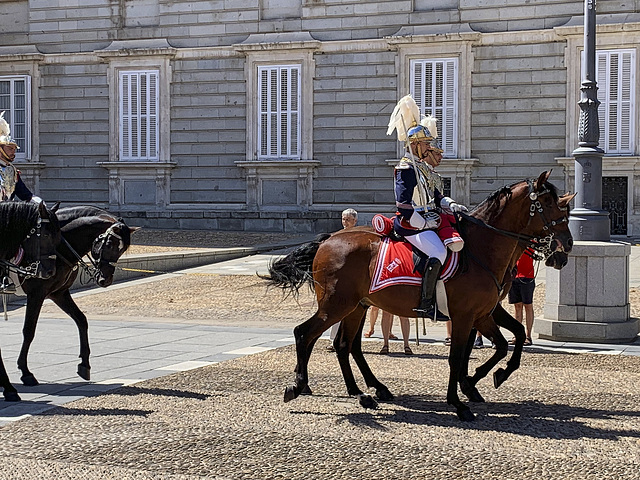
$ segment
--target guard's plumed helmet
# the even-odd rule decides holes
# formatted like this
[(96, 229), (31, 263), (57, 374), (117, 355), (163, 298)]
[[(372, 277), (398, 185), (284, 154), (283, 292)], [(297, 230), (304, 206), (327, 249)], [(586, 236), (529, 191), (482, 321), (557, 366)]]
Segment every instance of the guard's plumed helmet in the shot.
[(11, 136), (10, 133), (10, 126), (4, 118), (4, 110), (0, 115), (0, 145), (13, 145), (19, 148), (17, 144)]
[(406, 142), (408, 137), (409, 142), (420, 141), (426, 141), (431, 142), (432, 149), (442, 152), (438, 143), (438, 133), (436, 124), (437, 120), (431, 116), (424, 116), (420, 114), (420, 110), (411, 95), (407, 95), (399, 101), (391, 115), (388, 126), (387, 135), (391, 135), (395, 129), (399, 141)]

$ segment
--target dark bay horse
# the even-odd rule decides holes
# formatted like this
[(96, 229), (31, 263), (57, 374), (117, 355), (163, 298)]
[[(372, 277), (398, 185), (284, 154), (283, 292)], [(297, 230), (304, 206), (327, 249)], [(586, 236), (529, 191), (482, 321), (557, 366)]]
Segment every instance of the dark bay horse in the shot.
[[(55, 212), (56, 207), (49, 211), (43, 203), (37, 204), (29, 202), (0, 202), (0, 262), (4, 271), (11, 271), (20, 273), (26, 277), (44, 279), (56, 274), (56, 249), (61, 239), (60, 228)], [(21, 400), (16, 390), (11, 384), (2, 361), (0, 357), (0, 384), (3, 388), (3, 394), (6, 401), (16, 401)], [(22, 247), (23, 254), (21, 266), (17, 266), (9, 262), (18, 254)]]
[[(473, 413), (458, 397), (458, 384), (471, 401), (484, 401), (474, 386), (508, 351), (508, 345), (497, 324), (510, 327), (516, 334), (517, 343), (513, 355), (521, 354), (525, 335), (524, 330), (498, 303), (510, 278), (510, 271), (526, 247), (531, 246), (548, 257), (547, 264), (556, 268), (564, 266), (573, 243), (568, 227), (568, 204), (574, 196), (569, 194), (559, 197), (555, 187), (547, 181), (551, 172), (544, 172), (536, 179), (523, 181), (496, 191), (467, 216), (460, 219), (468, 265), (445, 284), (449, 315), (452, 321), (452, 343), (449, 356), (450, 373), (446, 401), (454, 407), (460, 419), (466, 421), (475, 419)], [(420, 287), (407, 285), (391, 286), (373, 293), (369, 291), (381, 239), (379, 235), (367, 228), (358, 227), (341, 231), (300, 247), (287, 256), (270, 265), (270, 284), (295, 292), (307, 282), (315, 289), (319, 309), (312, 317), (295, 328), (297, 361), (295, 383), (285, 389), (285, 402), (293, 400), (308, 389), (308, 361), (315, 342), (326, 329), (338, 322), (342, 322), (339, 337), (334, 344), (349, 394), (358, 396), (363, 406), (376, 406), (357, 386), (348, 359), (351, 353), (368, 386), (375, 388), (378, 399), (389, 400), (394, 396), (372, 373), (362, 353), (361, 334), (367, 308), (372, 305), (399, 316), (412, 317), (420, 298)], [(475, 327), (496, 344), (495, 354), (469, 378), (466, 372)], [(519, 365), (519, 357), (494, 379), (497, 387)]]
[[(99, 286), (104, 287), (111, 285), (115, 269), (115, 264), (130, 245), (131, 235), (139, 227), (129, 227), (124, 222), (106, 211), (92, 206), (78, 206), (60, 209), (57, 213), (60, 222), (63, 240), (59, 246), (56, 273), (53, 277), (46, 279), (24, 279), (22, 287), (27, 296), (27, 302), (23, 332), (23, 343), (18, 359), (18, 368), (22, 371), (21, 381), (28, 386), (38, 385), (38, 381), (28, 368), (27, 359), (29, 348), (34, 338), (37, 322), (44, 300), (48, 297), (75, 321), (79, 332), (81, 362), (78, 366), (78, 375), (86, 380), (90, 379), (89, 347), (87, 318), (71, 297), (70, 290), (79, 272), (79, 267), (84, 268)], [(88, 266), (81, 258), (90, 253), (92, 266)]]

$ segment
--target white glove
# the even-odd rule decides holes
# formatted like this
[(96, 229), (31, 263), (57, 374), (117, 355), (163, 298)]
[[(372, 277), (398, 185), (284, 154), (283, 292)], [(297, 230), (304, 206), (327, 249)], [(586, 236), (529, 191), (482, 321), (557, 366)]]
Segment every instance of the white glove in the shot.
[(441, 222), (440, 216), (435, 212), (429, 212), (426, 214), (426, 218), (424, 217), (418, 212), (414, 210), (414, 211), (409, 221), (410, 225), (420, 230), (433, 229), (438, 228)]
[(440, 203), (441, 208), (447, 213), (458, 213), (464, 211), (468, 211), (467, 207), (463, 205), (457, 203), (449, 197), (443, 197)]

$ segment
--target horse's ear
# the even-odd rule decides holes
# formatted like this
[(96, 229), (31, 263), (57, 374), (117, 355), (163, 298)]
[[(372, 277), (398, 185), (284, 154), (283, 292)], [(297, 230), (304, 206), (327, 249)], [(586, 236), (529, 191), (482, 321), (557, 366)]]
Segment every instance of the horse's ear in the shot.
[(552, 170), (548, 170), (550, 171), (545, 171), (541, 173), (536, 182), (536, 191), (541, 191), (544, 189), (544, 185), (547, 181), (551, 174)]
[(40, 202), (38, 205), (38, 209), (39, 211), (40, 217), (44, 219), (48, 219), (49, 217), (49, 213), (46, 206), (44, 202)]
[(136, 232), (136, 231), (141, 229), (143, 227), (128, 227), (130, 232), (130, 234), (132, 234)]
[(558, 206), (561, 208), (566, 208), (569, 204), (574, 198), (577, 194), (578, 193), (566, 193), (565, 195), (561, 196), (558, 200)]
[(61, 202), (56, 202), (49, 210), (54, 213), (59, 209)]

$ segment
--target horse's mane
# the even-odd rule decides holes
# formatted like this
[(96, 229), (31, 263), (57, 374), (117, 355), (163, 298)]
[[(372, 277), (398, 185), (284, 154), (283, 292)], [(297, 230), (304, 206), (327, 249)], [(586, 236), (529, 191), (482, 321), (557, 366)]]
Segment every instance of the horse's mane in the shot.
[(35, 227), (39, 216), (38, 211), (38, 205), (31, 202), (0, 202), (0, 258), (6, 260), (11, 258), (18, 250), (20, 244), (28, 235), (31, 228)]
[[(495, 210), (495, 214), (500, 213), (504, 205), (501, 202), (503, 197), (511, 197), (514, 187), (527, 182), (526, 180), (514, 183), (508, 186), (504, 186), (499, 188), (492, 193), (483, 201), (471, 212), (491, 211)], [(549, 182), (545, 182), (544, 186), (550, 193), (555, 201), (558, 201), (557, 187)], [(528, 181), (533, 182), (533, 179)]]
[[(77, 228), (98, 224), (107, 223), (113, 224), (121, 222), (126, 224), (122, 218), (117, 217), (105, 210), (98, 207), (85, 205), (81, 206), (66, 207), (59, 209), (57, 213), (63, 235)], [(123, 241), (127, 248), (131, 245), (131, 233), (128, 227), (121, 230)]]

